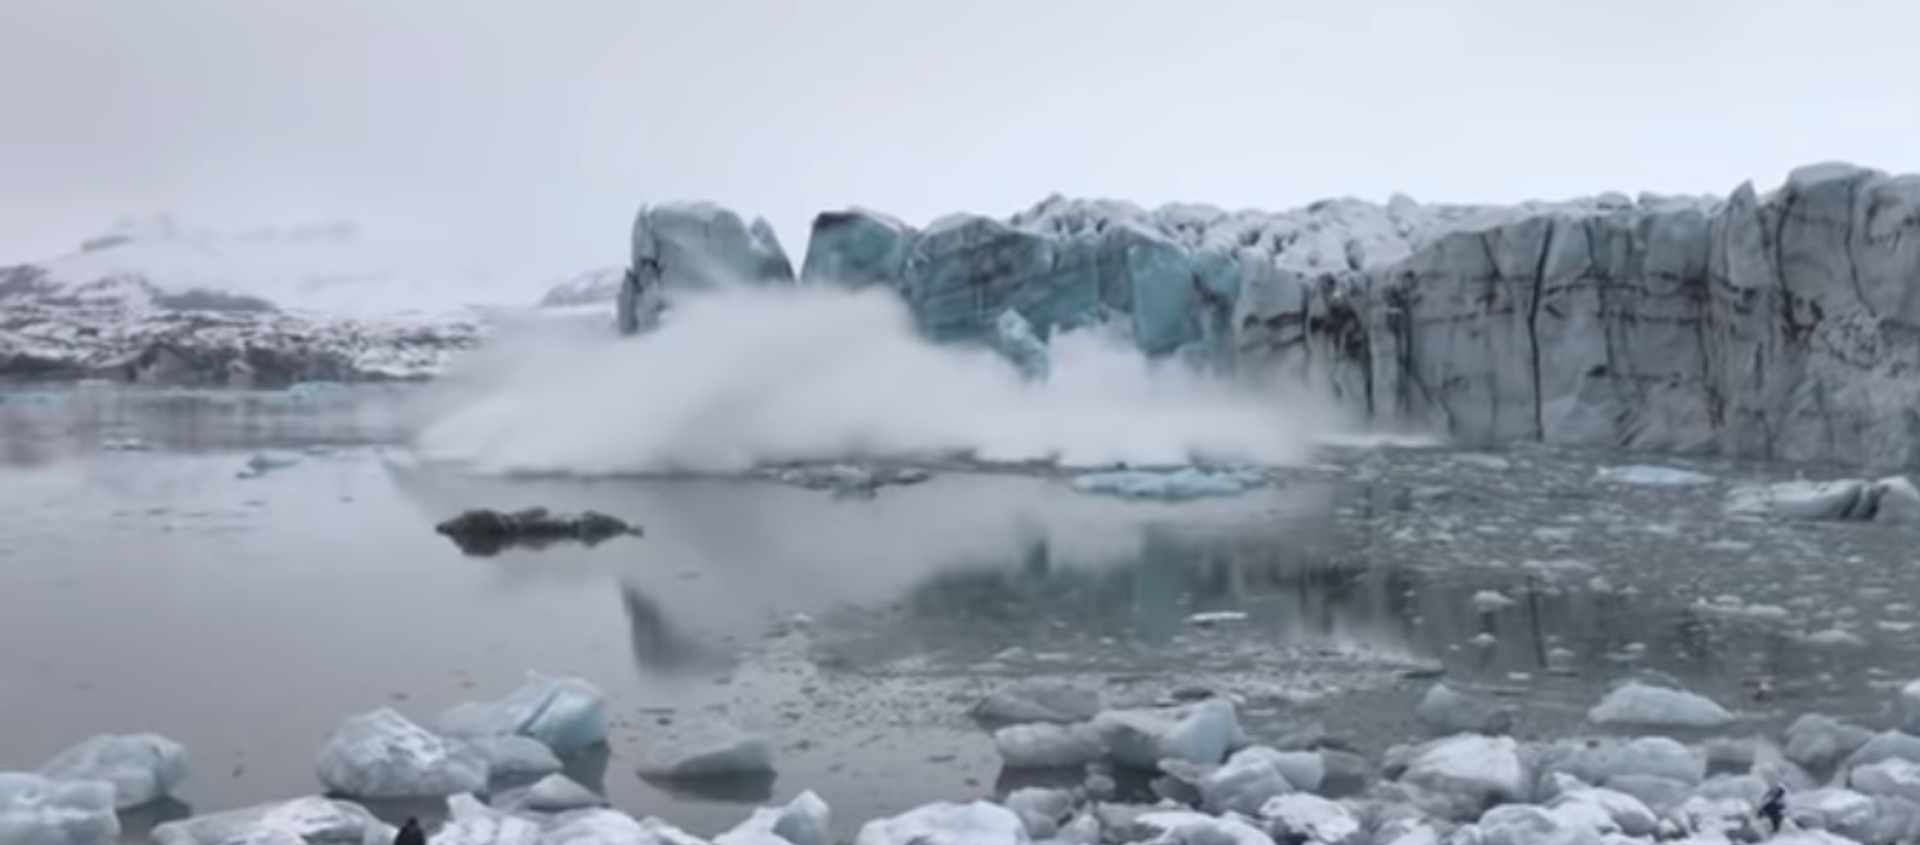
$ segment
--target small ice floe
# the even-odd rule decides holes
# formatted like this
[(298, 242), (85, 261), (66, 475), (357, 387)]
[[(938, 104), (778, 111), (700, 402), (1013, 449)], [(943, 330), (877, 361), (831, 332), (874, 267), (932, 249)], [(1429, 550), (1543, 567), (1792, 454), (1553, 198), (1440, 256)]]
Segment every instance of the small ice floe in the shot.
[(236, 474), (236, 478), (247, 479), (258, 478), (271, 472), (291, 467), (299, 463), (299, 456), (283, 453), (262, 452), (254, 454)]
[(931, 471), (915, 467), (870, 467), (843, 463), (820, 466), (808, 465), (762, 468), (754, 472), (755, 476), (785, 484), (811, 490), (829, 491), (837, 498), (871, 498), (883, 487), (916, 485), (932, 479)]
[(1483, 614), (1494, 613), (1512, 606), (1517, 603), (1514, 599), (1500, 592), (1492, 590), (1482, 590), (1477, 592), (1472, 596), (1471, 603), (1476, 611)]
[(1799, 480), (1737, 487), (1728, 492), (1725, 508), (1728, 515), (1742, 517), (1766, 517), (1797, 520), (1862, 522), (1920, 522), (1920, 490), (1905, 477), (1894, 476), (1877, 480), (1857, 479), (1818, 481)]
[(1245, 621), (1249, 615), (1242, 611), (1210, 611), (1191, 614), (1186, 618), (1188, 623), (1196, 626), (1207, 627), (1228, 623)]
[(1270, 478), (1262, 471), (1248, 468), (1211, 470), (1194, 467), (1184, 467), (1171, 470), (1117, 470), (1085, 473), (1073, 478), (1072, 485), (1077, 492), (1127, 499), (1172, 502), (1238, 495), (1267, 484)]
[(1587, 720), (1597, 726), (1708, 730), (1726, 727), (1734, 721), (1733, 715), (1711, 699), (1689, 692), (1632, 680), (1615, 686), (1587, 714)]
[(1596, 473), (1595, 481), (1607, 483), (1648, 486), (1688, 486), (1714, 483), (1716, 479), (1711, 475), (1679, 468), (1655, 465), (1624, 465), (1600, 468)]

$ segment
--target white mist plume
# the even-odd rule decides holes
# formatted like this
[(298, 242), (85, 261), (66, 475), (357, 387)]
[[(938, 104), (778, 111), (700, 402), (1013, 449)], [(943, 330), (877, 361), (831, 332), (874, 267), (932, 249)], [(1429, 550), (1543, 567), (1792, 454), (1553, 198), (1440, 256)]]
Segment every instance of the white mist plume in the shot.
[(1048, 462), (1065, 466), (1172, 465), (1199, 459), (1277, 465), (1306, 460), (1317, 438), (1337, 427), (1329, 406), (1301, 390), (1233, 385), (1177, 365), (1157, 364), (1092, 332), (1055, 338), (1048, 379), (1032, 383), (991, 350), (930, 343), (916, 332), (904, 304), (890, 291), (808, 287), (733, 287), (679, 298), (659, 328), (638, 337), (618, 337), (602, 315), (593, 321), (544, 319), (505, 329), (445, 385), (446, 393), (418, 430), (415, 446), (424, 458), (465, 462), (479, 472), (590, 475), (740, 471), (762, 464), (791, 461), (958, 456), (989, 462)]

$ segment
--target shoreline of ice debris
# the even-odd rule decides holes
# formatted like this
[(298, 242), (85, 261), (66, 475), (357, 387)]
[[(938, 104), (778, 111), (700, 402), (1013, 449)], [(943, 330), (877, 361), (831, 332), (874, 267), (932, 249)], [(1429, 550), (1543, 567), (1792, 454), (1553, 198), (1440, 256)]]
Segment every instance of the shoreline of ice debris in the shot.
[[(1389, 749), (1375, 761), (1323, 740), (1246, 735), (1231, 698), (1192, 694), (1158, 707), (1111, 709), (1097, 690), (1047, 678), (1006, 682), (972, 707), (1007, 769), (1075, 771), (1078, 784), (931, 803), (858, 824), (853, 845), (1102, 845), (1278, 845), (1429, 845), (1608, 845), (1751, 842), (1899, 845), (1920, 836), (1920, 680), (1897, 692), (1894, 723), (1879, 730), (1815, 713), (1803, 714), (1778, 739), (1741, 733), (1741, 716), (1705, 697), (1653, 680), (1620, 681), (1585, 714), (1590, 734), (1551, 739), (1517, 739), (1514, 711), (1436, 682), (1410, 714), (1426, 739)], [(314, 769), (322, 793), (161, 823), (151, 835), (161, 845), (345, 842), (388, 845), (396, 830), (364, 804), (389, 799), (444, 800), (445, 818), (427, 820), (428, 842), (440, 845), (825, 845), (837, 841), (828, 800), (808, 789), (782, 806), (753, 809), (732, 829), (704, 839), (657, 817), (631, 815), (562, 773), (564, 757), (607, 742), (605, 696), (585, 679), (530, 674), (522, 686), (500, 700), (456, 705), (425, 727), (389, 706), (346, 718), (319, 751)], [(92, 736), (34, 771), (0, 772), (0, 840), (7, 845), (88, 845), (115, 842), (122, 832), (118, 814), (167, 798), (188, 780), (187, 750), (158, 734)], [(706, 729), (654, 749), (640, 772), (667, 780), (773, 776), (777, 766), (772, 745), (753, 732), (717, 719)], [(1766, 831), (1756, 806), (1775, 785), (1787, 789), (1785, 831)], [(1118, 783), (1128, 776), (1145, 777), (1148, 795), (1123, 795)]]

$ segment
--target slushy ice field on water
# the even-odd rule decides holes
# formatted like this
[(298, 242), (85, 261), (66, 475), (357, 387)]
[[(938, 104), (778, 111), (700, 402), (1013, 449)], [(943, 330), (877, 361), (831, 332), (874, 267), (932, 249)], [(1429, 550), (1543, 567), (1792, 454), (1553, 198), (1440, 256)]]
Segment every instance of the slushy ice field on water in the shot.
[[(1178, 504), (1135, 503), (1075, 492), (1066, 473), (941, 466), (930, 481), (856, 498), (764, 480), (479, 479), (401, 456), (409, 387), (234, 395), (96, 387), (0, 393), (0, 768), (27, 769), (93, 732), (156, 730), (184, 743), (195, 765), (181, 798), (198, 813), (314, 792), (314, 751), (342, 716), (386, 705), (424, 719), (459, 701), (498, 697), (532, 669), (587, 677), (612, 696), (612, 752), (581, 777), (622, 807), (709, 834), (735, 823), (750, 805), (816, 789), (848, 825), (934, 800), (989, 796), (1011, 784), (968, 708), (1003, 678), (1056, 677), (1084, 681), (1117, 705), (1207, 689), (1236, 699), (1247, 732), (1265, 737), (1317, 731), (1367, 753), (1416, 737), (1411, 706), (1436, 678), (1519, 707), (1517, 734), (1542, 737), (1570, 730), (1614, 680), (1658, 672), (1724, 704), (1764, 733), (1809, 710), (1884, 723), (1899, 683), (1920, 674), (1920, 578), (1912, 526), (1732, 519), (1722, 509), (1730, 485), (1823, 471), (1518, 448), (1496, 454), (1399, 447), (1332, 449), (1244, 495)], [(698, 715), (715, 709), (775, 740), (779, 777), (749, 794), (690, 793), (640, 779), (635, 763)], [(594, 509), (641, 524), (646, 537), (467, 558), (431, 527), (465, 508)], [(1626, 484), (1601, 472), (1626, 463), (1657, 463), (1711, 475), (1700, 484)]]

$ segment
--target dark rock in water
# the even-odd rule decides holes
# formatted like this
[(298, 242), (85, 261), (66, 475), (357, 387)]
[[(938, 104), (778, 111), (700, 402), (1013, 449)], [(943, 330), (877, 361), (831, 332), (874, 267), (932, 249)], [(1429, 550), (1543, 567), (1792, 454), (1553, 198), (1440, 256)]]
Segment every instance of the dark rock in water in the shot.
[(437, 525), (435, 531), (452, 539), (469, 556), (490, 556), (508, 548), (518, 547), (538, 549), (559, 542), (576, 542), (592, 546), (620, 536), (641, 536), (641, 529), (615, 517), (591, 511), (570, 515), (554, 515), (544, 508), (531, 508), (510, 512), (482, 509), (470, 510)]
[(396, 832), (392, 845), (426, 845), (427, 839), (417, 819), (409, 816)]

